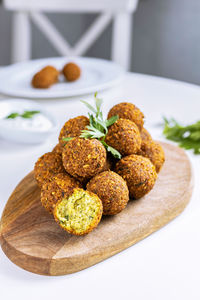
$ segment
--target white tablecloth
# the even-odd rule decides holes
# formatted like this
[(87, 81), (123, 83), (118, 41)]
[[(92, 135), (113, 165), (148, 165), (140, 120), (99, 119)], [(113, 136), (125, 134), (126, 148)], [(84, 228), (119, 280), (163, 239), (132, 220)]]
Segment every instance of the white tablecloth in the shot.
[[(169, 224), (149, 237), (126, 250), (86, 270), (70, 275), (58, 277), (49, 277), (41, 276), (24, 271), (10, 262), (0, 249), (0, 299), (4, 300), (11, 299), (19, 300), (46, 299), (50, 300), (59, 298), (66, 299), (106, 299), (179, 300), (200, 300), (199, 280), (200, 276), (200, 195), (199, 191), (200, 181), (200, 157), (189, 154), (194, 167), (195, 185), (193, 196), (190, 203), (183, 213)], [(161, 122), (163, 115), (173, 117), (182, 122), (193, 122), (199, 119), (200, 105), (200, 87), (166, 79), (136, 74), (128, 74), (122, 84), (98, 94), (104, 99), (104, 113), (117, 102), (128, 101), (135, 103), (144, 113), (146, 117), (146, 126), (150, 131), (155, 139), (163, 139), (161, 134), (162, 130), (157, 124)], [(0, 140), (0, 215), (9, 196), (16, 185), (33, 167), (34, 163), (39, 156), (48, 151), (57, 143), (57, 134), (42, 145), (20, 145)], [(56, 116), (61, 126), (70, 117), (86, 113), (85, 107), (80, 103), (78, 99), (93, 99), (93, 96), (55, 100), (37, 100)]]

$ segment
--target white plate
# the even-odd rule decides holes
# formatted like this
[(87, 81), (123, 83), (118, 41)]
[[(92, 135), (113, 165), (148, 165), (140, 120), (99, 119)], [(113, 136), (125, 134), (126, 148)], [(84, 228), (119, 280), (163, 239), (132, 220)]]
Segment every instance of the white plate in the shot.
[[(38, 98), (53, 98), (75, 96), (94, 92), (105, 89), (119, 83), (124, 74), (123, 69), (118, 65), (110, 61), (95, 58), (73, 57), (61, 57), (53, 58), (34, 60), (16, 64), (3, 68), (0, 72), (0, 93), (15, 97)], [(31, 80), (34, 74), (47, 65), (52, 65), (61, 70), (66, 63), (71, 61), (77, 63), (80, 67), (82, 71), (80, 79), (72, 83), (64, 81), (63, 77), (60, 82), (47, 89), (36, 89), (31, 86)]]

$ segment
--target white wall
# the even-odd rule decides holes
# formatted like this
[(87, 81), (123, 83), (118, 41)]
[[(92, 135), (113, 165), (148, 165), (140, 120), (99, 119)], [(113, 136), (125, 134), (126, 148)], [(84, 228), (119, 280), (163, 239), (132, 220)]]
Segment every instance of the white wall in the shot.
[[(200, 82), (200, 0), (140, 0), (139, 8), (135, 16), (134, 25), (134, 31), (133, 52), (131, 70), (133, 71), (151, 74), (183, 80), (199, 84)], [(92, 15), (49, 15), (50, 18), (58, 27), (69, 40), (73, 44), (96, 16)], [(2, 7), (0, 9), (0, 65), (8, 64), (10, 61), (9, 57), (11, 44), (10, 43), (11, 14), (4, 11)], [(33, 58), (52, 56), (58, 55), (38, 30), (34, 26), (32, 30), (33, 38)], [(106, 58), (110, 59), (110, 41), (112, 25), (106, 31), (89, 51), (86, 55)]]

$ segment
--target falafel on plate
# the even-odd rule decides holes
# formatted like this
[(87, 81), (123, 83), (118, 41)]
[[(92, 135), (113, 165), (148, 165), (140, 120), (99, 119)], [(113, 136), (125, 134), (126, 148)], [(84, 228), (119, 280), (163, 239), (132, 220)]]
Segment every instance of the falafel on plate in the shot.
[(78, 78), (79, 80), (80, 74), (81, 76), (81, 71), (80, 67), (76, 64), (72, 62), (68, 63), (63, 67), (63, 74), (67, 81), (71, 81), (69, 82), (76, 81)]
[(52, 85), (58, 81), (59, 73), (59, 72), (55, 67), (51, 66), (46, 66), (34, 75), (32, 79), (32, 86), (35, 88), (48, 88)]

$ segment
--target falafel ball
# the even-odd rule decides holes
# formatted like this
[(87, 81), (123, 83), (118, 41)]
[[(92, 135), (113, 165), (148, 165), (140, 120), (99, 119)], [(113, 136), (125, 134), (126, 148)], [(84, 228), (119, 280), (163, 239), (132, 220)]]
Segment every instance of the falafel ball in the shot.
[(47, 181), (48, 181), (54, 176), (59, 173), (65, 173), (65, 169), (64, 169), (62, 161), (62, 157), (58, 154), (53, 152), (48, 152), (40, 157), (35, 164), (34, 171), (34, 175), (39, 187), (41, 188), (43, 184)]
[(152, 139), (151, 135), (146, 128), (143, 127), (140, 133), (141, 135), (142, 143), (148, 141), (152, 141)]
[(59, 73), (59, 72), (55, 67), (51, 66), (46, 66), (34, 75), (32, 79), (32, 86), (35, 88), (48, 88), (52, 85), (58, 81)]
[(152, 140), (151, 141), (147, 141), (142, 143), (141, 148), (138, 152), (138, 156), (139, 155), (149, 158), (151, 162), (152, 162), (156, 169), (156, 172), (159, 173), (165, 161), (165, 154), (163, 149), (161, 145), (158, 143)]
[(89, 124), (90, 123), (88, 118), (85, 116), (79, 116), (68, 120), (64, 125), (61, 130), (59, 136), (59, 142), (63, 147), (66, 143), (66, 141), (63, 141), (63, 138), (72, 137), (76, 137), (80, 136), (82, 130), (84, 130)]
[(62, 152), (63, 148), (59, 142), (53, 149), (52, 152), (56, 153), (60, 155), (62, 155)]
[(88, 190), (98, 195), (98, 196), (101, 200), (103, 205), (103, 214), (106, 215), (113, 215), (117, 214), (123, 210), (126, 206), (129, 200), (129, 191), (127, 185), (125, 181), (121, 176), (114, 172), (110, 171), (106, 171), (97, 175), (91, 179), (87, 185), (87, 190)]
[[(103, 168), (100, 172), (112, 170), (114, 169), (116, 161), (117, 161), (119, 160), (115, 159), (114, 158), (111, 154), (110, 156), (108, 152), (107, 155), (107, 156), (105, 164)], [(84, 186), (82, 187), (86, 187), (87, 183), (89, 182), (90, 178), (76, 177), (76, 179)]]
[(138, 199), (142, 197), (148, 193), (153, 187), (155, 183), (157, 178), (157, 174), (154, 166), (149, 159), (138, 155), (132, 155), (122, 158), (116, 165), (116, 171), (126, 182), (128, 186), (129, 192), (131, 197), (135, 199)]
[(108, 130), (108, 134), (106, 136), (106, 143), (117, 150), (124, 156), (137, 153), (139, 150), (141, 146), (141, 138), (139, 130), (136, 124), (133, 122), (127, 119), (118, 119), (114, 124), (110, 126)]
[(41, 202), (43, 206), (48, 212), (52, 214), (55, 204), (64, 197), (66, 198), (67, 197), (73, 192), (74, 188), (78, 187), (82, 187), (80, 183), (68, 174), (59, 173), (51, 179), (51, 181), (46, 182), (42, 185), (41, 194)]
[(144, 122), (144, 114), (140, 111), (138, 107), (131, 103), (126, 102), (122, 102), (112, 107), (108, 114), (108, 119), (112, 117), (113, 116), (117, 115), (120, 117), (118, 118), (127, 119), (135, 123), (138, 127), (140, 131), (142, 130)]
[(72, 62), (68, 63), (63, 67), (63, 73), (67, 81), (71, 81), (69, 82), (76, 81), (78, 78), (79, 80), (80, 74), (81, 76), (81, 71), (80, 67), (76, 64)]
[(76, 178), (87, 178), (89, 179), (94, 176), (102, 170), (105, 164), (106, 160), (106, 151), (104, 147), (101, 142), (96, 139), (87, 139), (76, 137), (71, 140), (67, 143), (63, 149), (62, 156), (63, 164), (66, 171), (72, 176)]
[(100, 221), (102, 216), (103, 207), (101, 201), (97, 195), (79, 188), (77, 188), (73, 190), (73, 192), (69, 197), (65, 197), (58, 201), (55, 206), (54, 211), (54, 217), (57, 223), (65, 230), (69, 233), (77, 235), (83, 235), (88, 233), (92, 231), (98, 225)]

